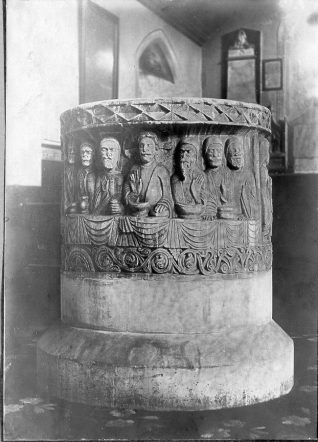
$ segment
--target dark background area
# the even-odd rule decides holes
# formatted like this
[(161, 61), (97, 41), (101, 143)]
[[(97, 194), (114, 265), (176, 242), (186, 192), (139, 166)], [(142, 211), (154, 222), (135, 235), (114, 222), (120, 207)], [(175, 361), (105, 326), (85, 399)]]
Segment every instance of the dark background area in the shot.
[(299, 333), (317, 333), (317, 305), (318, 283), (318, 174), (290, 174), (273, 176), (273, 234), (272, 238), (273, 248), (273, 318), (292, 336)]
[[(7, 188), (6, 200), (5, 271), (5, 292), (6, 344), (8, 353), (18, 338), (37, 335), (59, 319), (60, 303), (59, 267), (60, 263), (60, 227), (59, 222), (62, 163), (51, 161), (42, 161), (42, 187), (34, 187), (12, 186)], [(273, 224), (273, 317), (291, 337), (298, 334), (313, 334), (317, 332), (316, 304), (318, 289), (318, 174), (291, 174), (272, 176), (274, 217)]]

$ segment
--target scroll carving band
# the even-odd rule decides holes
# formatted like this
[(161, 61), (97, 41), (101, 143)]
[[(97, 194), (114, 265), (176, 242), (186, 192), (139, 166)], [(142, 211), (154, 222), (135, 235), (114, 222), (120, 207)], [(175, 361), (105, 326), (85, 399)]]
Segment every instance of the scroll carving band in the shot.
[(73, 246), (65, 248), (65, 270), (80, 272), (116, 272), (161, 274), (168, 273), (187, 275), (194, 275), (198, 274), (205, 275), (221, 274), (226, 275), (241, 273), (249, 273), (257, 271), (265, 271), (271, 268), (272, 253), (271, 244), (266, 246), (230, 248), (215, 250), (216, 249), (198, 250), (189, 249), (181, 250), (171, 250), (163, 248), (152, 249), (148, 248), (118, 247), (113, 248), (105, 246), (95, 247), (85, 247)]

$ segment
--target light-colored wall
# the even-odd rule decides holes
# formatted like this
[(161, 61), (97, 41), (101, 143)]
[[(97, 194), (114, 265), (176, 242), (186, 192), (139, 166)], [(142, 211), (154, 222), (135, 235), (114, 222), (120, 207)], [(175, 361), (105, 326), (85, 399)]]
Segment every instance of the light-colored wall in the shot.
[[(302, 173), (318, 173), (318, 59), (317, 55), (318, 39), (318, 25), (317, 21), (318, 5), (316, 0), (301, 0), (289, 2), (284, 0), (283, 4), (284, 8), (283, 24), (285, 39), (286, 86), (287, 90), (285, 107), (288, 120), (292, 128), (293, 134), (290, 147), (293, 155), (293, 167), (295, 172)], [(312, 23), (311, 17), (316, 17)]]
[[(119, 98), (133, 98), (137, 96), (136, 76), (138, 67), (136, 61), (136, 53), (139, 46), (147, 35), (157, 30), (162, 30), (169, 42), (176, 59), (177, 69), (177, 77), (176, 82), (166, 96), (201, 96), (201, 48), (149, 10), (135, 0), (93, 0), (97, 5), (101, 6), (119, 18), (119, 36), (120, 41), (119, 54)], [(154, 95), (160, 95), (160, 91), (154, 91)]]
[[(274, 119), (281, 120), (286, 117), (290, 127), (289, 148), (289, 164), (296, 173), (318, 173), (318, 113), (317, 109), (318, 91), (318, 57), (314, 55), (317, 51), (318, 39), (318, 25), (310, 24), (308, 20), (311, 14), (318, 12), (316, 0), (280, 0), (281, 15), (269, 17), (264, 15), (259, 21), (238, 21), (235, 16), (219, 31), (211, 36), (210, 40), (203, 46), (202, 59), (202, 96), (221, 98), (221, 36), (227, 33), (242, 27), (261, 31), (261, 59), (283, 58), (283, 90), (277, 91), (261, 91), (261, 104), (266, 106), (271, 105)], [(312, 105), (316, 99), (316, 106)]]
[(8, 185), (41, 185), (41, 141), (46, 140), (59, 141), (59, 115), (63, 110), (78, 104), (78, 57), (77, 0), (32, 0), (28, 1), (18, 0), (10, 0), (7, 4), (7, 148), (6, 181)]
[[(59, 115), (65, 110), (78, 104), (79, 96), (78, 27), (78, 0), (10, 0), (7, 5), (7, 154), (6, 181), (8, 185), (41, 185), (41, 161), (42, 157), (41, 144), (44, 140), (59, 141)], [(136, 50), (144, 38), (150, 33), (159, 29), (163, 31), (176, 57), (178, 73), (177, 82), (169, 96), (201, 96), (201, 48), (135, 0), (95, 0), (95, 3), (117, 16), (119, 20), (119, 79), (118, 86), (119, 98), (136, 98)]]

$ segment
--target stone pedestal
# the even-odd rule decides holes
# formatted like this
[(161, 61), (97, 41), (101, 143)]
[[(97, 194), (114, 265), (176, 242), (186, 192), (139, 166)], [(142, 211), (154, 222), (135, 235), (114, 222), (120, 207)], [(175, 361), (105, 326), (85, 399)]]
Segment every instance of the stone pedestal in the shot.
[[(80, 106), (64, 113), (61, 118), (63, 147), (66, 157), (62, 222), (63, 246), (63, 266), (61, 270), (61, 323), (48, 330), (38, 342), (38, 376), (40, 389), (66, 400), (101, 406), (139, 408), (158, 410), (200, 410), (248, 405), (278, 397), (289, 392), (293, 385), (293, 342), (272, 319), (271, 248), (271, 184), (267, 172), (270, 114), (258, 105), (209, 99), (152, 100), (139, 100), (103, 102)], [(179, 166), (187, 155), (193, 158), (190, 172)], [(155, 142), (156, 150), (151, 163), (151, 148), (142, 141)], [(117, 148), (116, 166), (110, 167)], [(92, 157), (85, 164), (85, 154)]]

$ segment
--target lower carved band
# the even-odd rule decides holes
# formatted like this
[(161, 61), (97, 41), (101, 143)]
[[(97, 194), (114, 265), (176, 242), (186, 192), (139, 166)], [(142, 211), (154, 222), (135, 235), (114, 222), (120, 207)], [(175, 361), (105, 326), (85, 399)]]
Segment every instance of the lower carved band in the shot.
[(187, 275), (201, 274), (202, 275), (247, 273), (270, 270), (272, 263), (272, 247), (270, 243), (262, 246), (248, 247), (233, 247), (218, 249), (195, 250), (191, 249), (170, 249), (160, 248), (156, 249), (135, 247), (81, 246), (65, 246), (65, 271), (95, 272), (136, 273), (161, 274), (168, 273)]

